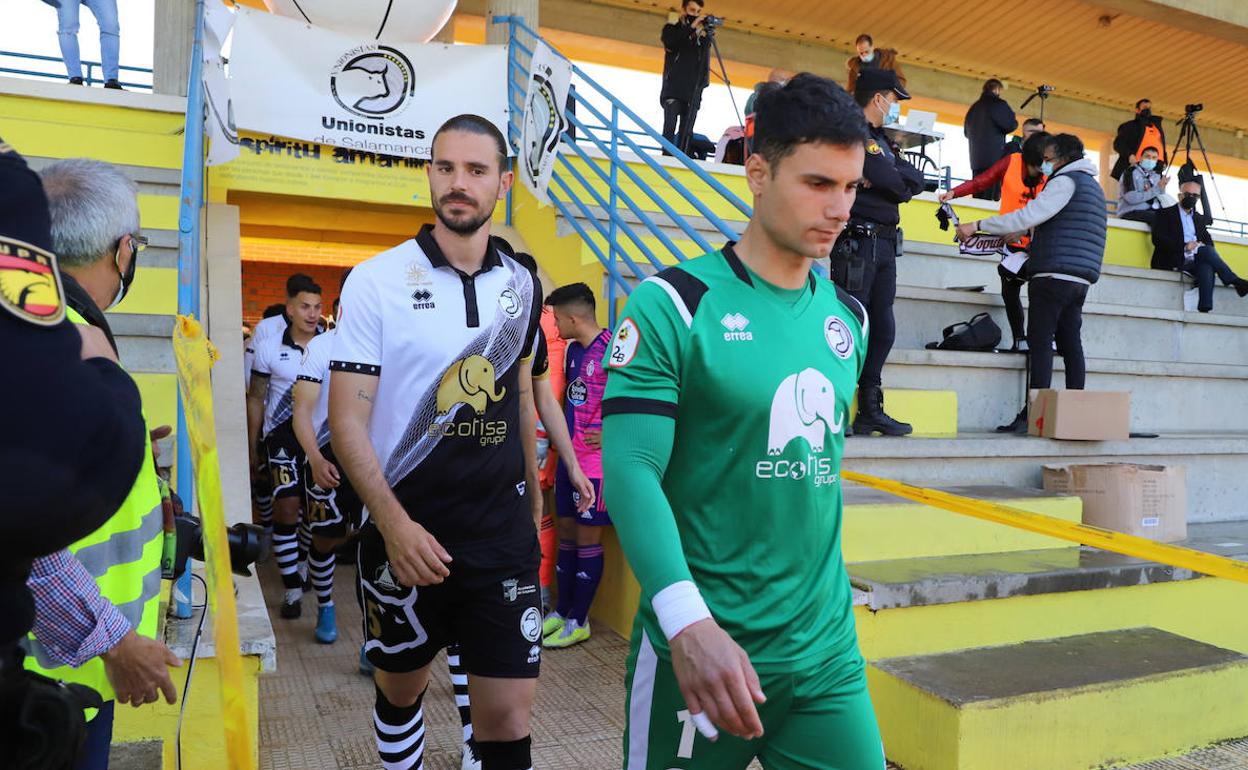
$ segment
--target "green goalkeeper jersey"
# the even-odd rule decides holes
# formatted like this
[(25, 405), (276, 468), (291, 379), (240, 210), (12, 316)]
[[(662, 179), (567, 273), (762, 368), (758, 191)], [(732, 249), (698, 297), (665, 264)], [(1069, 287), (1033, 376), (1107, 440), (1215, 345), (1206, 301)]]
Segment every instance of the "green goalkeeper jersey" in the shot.
[[(731, 246), (666, 270), (638, 285), (629, 299), (603, 362), (609, 369), (603, 415), (657, 414), (674, 419), (674, 443), (661, 482), (666, 505), (625, 505), (634, 490), (605, 483), (624, 546), (643, 589), (638, 619), (662, 655), (669, 652), (651, 601), (655, 594), (678, 581), (693, 580), (718, 624), (746, 650), (759, 673), (795, 671), (839, 655), (857, 654), (850, 588), (841, 553), (842, 494), (839, 475), (850, 406), (866, 353), (866, 321), (863, 306), (832, 283), (812, 275), (804, 289), (786, 290), (764, 282), (741, 262)], [(669, 523), (653, 517), (674, 517), (676, 538)]]

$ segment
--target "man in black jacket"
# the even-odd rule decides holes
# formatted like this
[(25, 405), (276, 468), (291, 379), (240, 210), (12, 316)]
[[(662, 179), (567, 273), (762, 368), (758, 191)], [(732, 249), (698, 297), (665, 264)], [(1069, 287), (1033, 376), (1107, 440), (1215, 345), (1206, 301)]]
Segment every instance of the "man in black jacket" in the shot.
[(1151, 101), (1147, 98), (1137, 101), (1135, 107), (1136, 117), (1119, 125), (1112, 147), (1118, 156), (1111, 171), (1112, 179), (1119, 180), (1126, 169), (1137, 162), (1143, 149), (1148, 146), (1159, 148), (1160, 166), (1164, 167), (1168, 165), (1168, 156), (1166, 146), (1166, 140), (1161, 118), (1152, 114)]
[[(991, 167), (1006, 154), (1006, 137), (1019, 126), (1014, 111), (1000, 96), (1004, 84), (996, 78), (984, 82), (981, 97), (968, 110), (964, 119), (964, 135), (968, 138), (970, 161), (974, 177)], [(1000, 196), (1000, 184), (977, 194), (973, 197), (989, 200), (998, 200)]]
[(1204, 313), (1212, 311), (1214, 280), (1216, 276), (1225, 285), (1234, 288), (1240, 297), (1248, 295), (1248, 281), (1238, 277), (1217, 253), (1206, 225), (1213, 220), (1208, 214), (1198, 211), (1196, 207), (1201, 198), (1201, 182), (1193, 180), (1180, 184), (1180, 204), (1158, 210), (1152, 228), (1153, 253), (1151, 264), (1153, 269), (1180, 270), (1195, 277), (1199, 294), (1198, 311)]
[(709, 82), (709, 67), (711, 43), (703, 12), (704, 0), (687, 0), (683, 6), (683, 14), (676, 20), (664, 26), (661, 37), (665, 52), (660, 100), (664, 110), (663, 136), (683, 152), (687, 152), (703, 91)]

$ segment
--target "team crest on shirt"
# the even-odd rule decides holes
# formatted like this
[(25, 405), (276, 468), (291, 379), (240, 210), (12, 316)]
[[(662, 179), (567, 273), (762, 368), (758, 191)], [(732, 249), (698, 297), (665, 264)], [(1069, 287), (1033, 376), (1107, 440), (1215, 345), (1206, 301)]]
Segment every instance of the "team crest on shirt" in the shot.
[(0, 237), (0, 306), (21, 320), (41, 326), (52, 326), (61, 322), (65, 316), (64, 294), (55, 255), (19, 240)]
[(523, 310), (523, 303), (518, 293), (512, 287), (508, 287), (500, 293), (498, 300), (499, 307), (507, 317), (513, 319), (518, 317)]
[(866, 147), (866, 152), (870, 154), (877, 155), (882, 154), (882, 150), (878, 142), (872, 141)]
[(409, 286), (426, 286), (432, 283), (429, 272), (426, 268), (414, 261), (410, 261), (407, 265), (406, 270), (406, 284)]
[(596, 367), (596, 362), (591, 359), (590, 361), (586, 362), (585, 367), (585, 375), (588, 377), (593, 377)]
[(609, 357), (609, 366), (613, 368), (621, 368), (628, 365), (636, 355), (640, 340), (640, 333), (635, 323), (631, 318), (626, 318), (620, 324), (611, 342)]
[(826, 317), (824, 324), (824, 333), (827, 343), (834, 354), (842, 360), (848, 359), (854, 353), (854, 341), (852, 333), (845, 322), (835, 315)]

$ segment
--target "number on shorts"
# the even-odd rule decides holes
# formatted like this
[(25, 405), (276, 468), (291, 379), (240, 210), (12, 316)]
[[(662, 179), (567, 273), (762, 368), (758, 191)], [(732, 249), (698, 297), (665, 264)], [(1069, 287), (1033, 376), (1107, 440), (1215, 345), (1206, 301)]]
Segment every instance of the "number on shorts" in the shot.
[(691, 713), (686, 709), (677, 712), (676, 717), (678, 721), (682, 723), (681, 736), (676, 755), (678, 759), (690, 759), (692, 756), (696, 730)]
[(313, 498), (308, 501), (308, 509), (307, 514), (310, 522), (319, 523), (323, 523), (329, 519), (329, 507), (325, 501), (320, 499)]
[(381, 615), (380, 609), (376, 602), (366, 598), (365, 602), (367, 609), (367, 615), (369, 631), (372, 638), (376, 639), (380, 638), (382, 634)]

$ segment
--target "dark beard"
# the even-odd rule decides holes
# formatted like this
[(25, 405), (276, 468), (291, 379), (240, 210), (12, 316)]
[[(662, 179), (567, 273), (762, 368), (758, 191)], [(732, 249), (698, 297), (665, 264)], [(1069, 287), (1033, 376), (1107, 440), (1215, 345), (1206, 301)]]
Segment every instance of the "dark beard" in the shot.
[(461, 219), (457, 221), (449, 219), (443, 212), (443, 205), (439, 202), (435, 202), (433, 207), (436, 217), (448, 230), (460, 235), (473, 235), (492, 218), (493, 208), (480, 214), (480, 216), (467, 219)]

